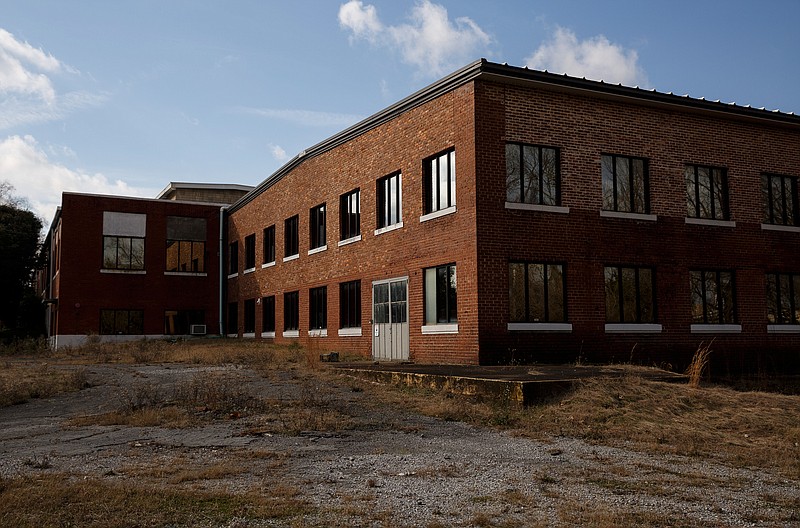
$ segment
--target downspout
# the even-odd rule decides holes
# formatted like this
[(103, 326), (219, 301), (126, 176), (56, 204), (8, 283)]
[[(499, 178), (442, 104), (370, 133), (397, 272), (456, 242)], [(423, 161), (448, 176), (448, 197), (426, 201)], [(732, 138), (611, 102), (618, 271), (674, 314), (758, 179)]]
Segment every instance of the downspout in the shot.
[(218, 289), (219, 295), (218, 326), (220, 338), (224, 336), (223, 329), (223, 296), (224, 292), (223, 288), (224, 258), (224, 234), (223, 230), (224, 226), (224, 214), (225, 206), (220, 207), (219, 226), (219, 287)]

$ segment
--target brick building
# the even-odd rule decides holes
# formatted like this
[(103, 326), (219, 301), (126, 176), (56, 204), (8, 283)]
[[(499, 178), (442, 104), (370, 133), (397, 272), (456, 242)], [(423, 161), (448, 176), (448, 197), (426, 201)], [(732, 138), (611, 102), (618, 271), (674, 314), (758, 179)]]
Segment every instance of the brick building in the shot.
[(481, 59), (298, 155), (227, 210), (225, 281), (227, 333), (357, 352), (378, 359), (481, 364), (516, 362), (592, 360), (682, 364), (701, 343), (713, 340), (716, 353), (731, 369), (800, 364), (800, 224), (797, 189), (800, 172), (800, 116), (602, 83), (491, 63)]

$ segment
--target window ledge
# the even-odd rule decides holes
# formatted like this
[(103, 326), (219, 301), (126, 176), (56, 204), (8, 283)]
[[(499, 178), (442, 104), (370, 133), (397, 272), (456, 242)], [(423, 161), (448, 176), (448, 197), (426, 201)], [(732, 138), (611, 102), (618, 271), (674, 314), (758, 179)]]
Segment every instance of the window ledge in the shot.
[(643, 323), (645, 324), (631, 323), (609, 323), (605, 325), (605, 333), (661, 333), (663, 329), (661, 324)]
[(114, 269), (101, 269), (100, 272), (106, 274), (117, 274), (140, 275), (145, 275), (147, 271), (143, 270), (128, 270), (118, 269), (120, 270)]
[(262, 338), (275, 338), (275, 331), (272, 331), (268, 332), (262, 332), (261, 335)]
[(421, 327), (422, 334), (458, 334), (458, 323), (454, 324), (441, 324), (425, 325)]
[(323, 328), (325, 329), (313, 329), (308, 331), (309, 338), (310, 337), (327, 337), (327, 328)]
[(288, 338), (298, 338), (299, 336), (299, 330), (285, 330), (282, 332), (282, 336)]
[(283, 262), (287, 262), (291, 261), (296, 260), (299, 258), (299, 254), (293, 254), (295, 255), (288, 256), (283, 258), (282, 260)]
[(352, 328), (342, 328), (338, 330), (338, 336), (349, 337), (358, 337), (362, 336), (362, 327), (354, 327)]
[(244, 332), (242, 336), (244, 338), (255, 338), (255, 332)]
[(507, 327), (508, 331), (528, 331), (551, 332), (561, 332), (568, 333), (572, 332), (572, 323), (508, 323)]
[(403, 221), (384, 227), (375, 230), (374, 234), (377, 236), (384, 233), (398, 229), (402, 228), (403, 226)]
[(202, 272), (192, 272), (170, 271), (165, 271), (164, 274), (166, 276), (181, 276), (202, 277), (206, 277), (208, 273)]
[(569, 207), (532, 204), (516, 202), (505, 202), (505, 208), (515, 210), (524, 210), (555, 213), (564, 214), (569, 214)]
[(767, 325), (767, 332), (780, 334), (785, 333), (800, 333), (800, 324), (775, 324), (773, 325)]
[(327, 250), (327, 244), (322, 246), (308, 250), (307, 255), (311, 255), (322, 252), (326, 250)]
[(272, 267), (276, 265), (276, 263), (273, 259), (273, 261), (262, 264), (262, 269)]
[(227, 275), (227, 279), (230, 279), (238, 277), (238, 272), (236, 273), (234, 273)]
[(651, 214), (636, 213), (605, 210), (601, 210), (600, 215), (601, 217), (648, 221), (652, 221), (653, 222), (657, 221), (657, 215)]
[(254, 267), (246, 269), (244, 269), (242, 274), (244, 275), (249, 274), (255, 272), (256, 268)]
[(721, 220), (710, 219), (700, 218), (688, 217), (684, 219), (686, 224), (702, 225), (707, 226), (730, 227), (735, 227), (736, 225), (735, 221)]
[(742, 329), (741, 325), (737, 324), (691, 324), (691, 333), (709, 333), (728, 334), (741, 333)]
[(419, 219), (421, 223), (454, 213), (456, 212), (456, 206), (455, 205), (436, 211), (422, 215)]
[(361, 235), (360, 234), (358, 235), (347, 239), (341, 240), (337, 243), (338, 248), (339, 247), (357, 242), (361, 241), (362, 239)]
[(764, 230), (776, 231), (791, 232), (800, 233), (800, 227), (796, 226), (792, 226), (776, 224), (765, 224), (761, 223), (761, 229)]
[(227, 336), (225, 337), (232, 338), (239, 338), (238, 333), (230, 333), (225, 335)]

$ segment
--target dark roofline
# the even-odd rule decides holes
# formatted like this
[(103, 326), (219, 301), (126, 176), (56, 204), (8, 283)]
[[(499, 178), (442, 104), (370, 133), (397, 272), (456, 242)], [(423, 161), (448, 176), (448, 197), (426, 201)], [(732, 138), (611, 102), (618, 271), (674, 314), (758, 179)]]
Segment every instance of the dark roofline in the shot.
[(231, 213), (243, 207), (280, 180), (305, 160), (320, 155), (381, 125), (408, 111), (476, 79), (543, 86), (547, 89), (617, 99), (630, 99), (633, 103), (657, 106), (673, 106), (690, 111), (721, 114), (733, 119), (756, 120), (774, 125), (800, 127), (800, 115), (755, 108), (717, 101), (711, 101), (632, 87), (573, 77), (504, 64), (490, 62), (485, 59), (479, 59), (373, 115), (298, 154), (240, 199), (225, 209)]

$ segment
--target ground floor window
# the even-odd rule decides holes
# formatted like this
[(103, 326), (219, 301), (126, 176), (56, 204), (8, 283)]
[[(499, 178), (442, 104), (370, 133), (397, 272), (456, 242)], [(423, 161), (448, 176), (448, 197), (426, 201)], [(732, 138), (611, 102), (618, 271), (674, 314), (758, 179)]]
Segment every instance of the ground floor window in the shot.
[(692, 298), (692, 314), (693, 322), (697, 324), (734, 324), (736, 320), (735, 307), (735, 296), (734, 275), (733, 271), (707, 270), (691, 270), (690, 275), (690, 287)]
[(425, 321), (427, 325), (457, 323), (457, 290), (456, 267), (455, 263), (432, 268), (424, 269), (424, 301)]
[(528, 262), (510, 262), (509, 267), (509, 292), (510, 322), (560, 323), (568, 321), (565, 306), (565, 295), (566, 285), (563, 264), (555, 264)]
[(340, 328), (361, 328), (361, 284), (360, 280), (340, 283)]
[(299, 294), (298, 290), (293, 292), (288, 292), (284, 293), (284, 331), (299, 330)]
[(100, 334), (105, 335), (144, 335), (143, 324), (143, 310), (110, 310), (106, 309), (101, 311), (100, 318)]
[(238, 303), (234, 302), (228, 303), (227, 332), (229, 334), (238, 334)]
[(165, 320), (164, 331), (164, 335), (187, 335), (191, 333), (191, 327), (194, 325), (204, 325), (205, 321), (204, 310), (165, 310)]
[(644, 267), (606, 266), (604, 270), (605, 299), (606, 311), (606, 323), (630, 323), (639, 324), (654, 323), (656, 318), (655, 307), (654, 272), (652, 268)]
[(275, 296), (262, 297), (262, 332), (275, 332)]
[(247, 334), (251, 334), (255, 332), (255, 299), (248, 299), (244, 301), (244, 311), (243, 332)]
[(800, 274), (771, 273), (766, 275), (767, 283), (767, 304), (768, 308), (767, 313), (769, 324), (800, 324)]

